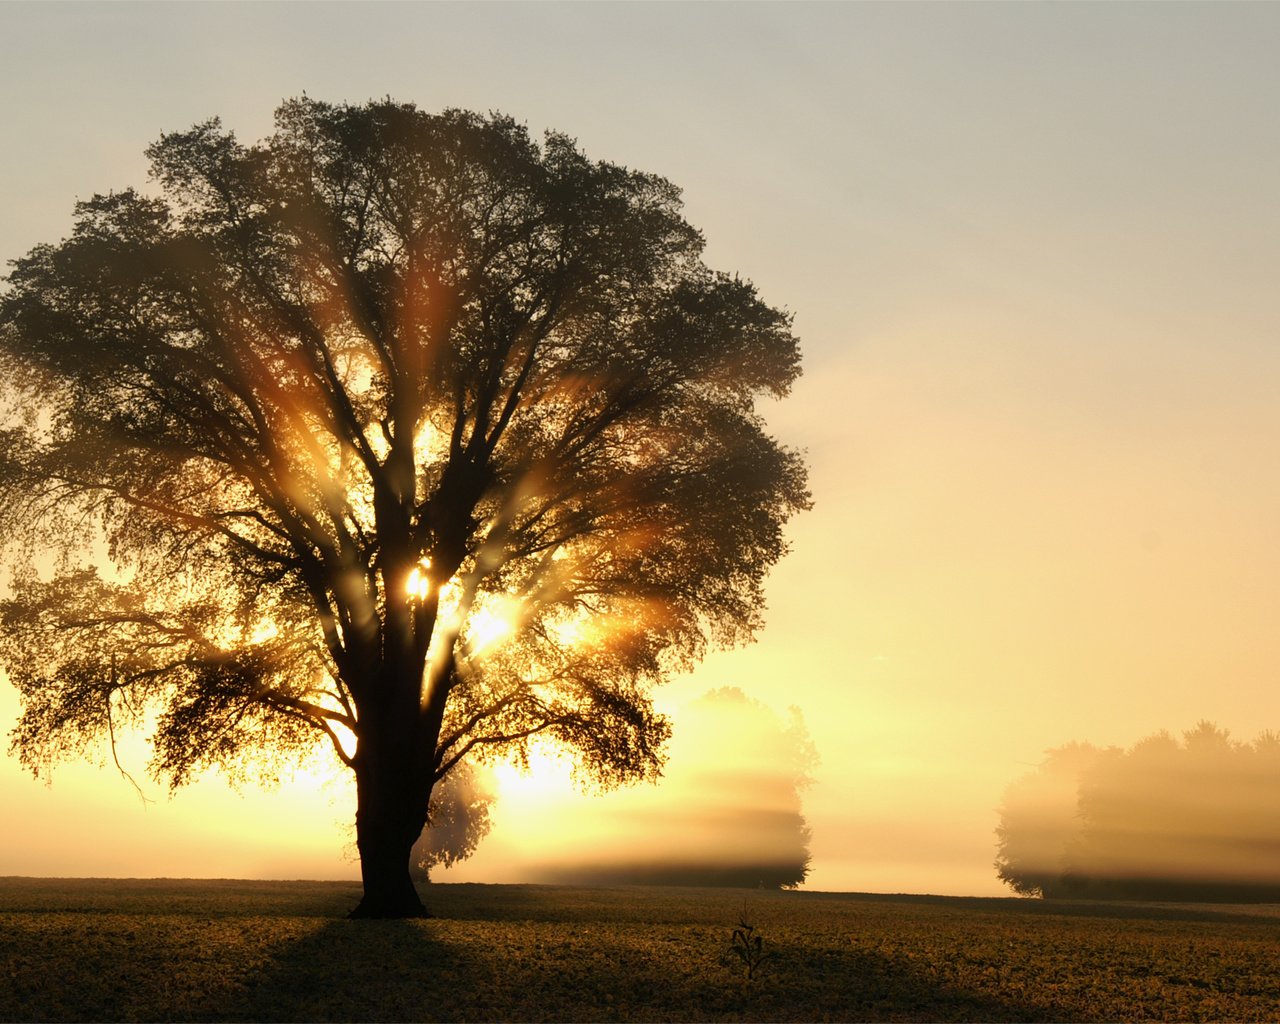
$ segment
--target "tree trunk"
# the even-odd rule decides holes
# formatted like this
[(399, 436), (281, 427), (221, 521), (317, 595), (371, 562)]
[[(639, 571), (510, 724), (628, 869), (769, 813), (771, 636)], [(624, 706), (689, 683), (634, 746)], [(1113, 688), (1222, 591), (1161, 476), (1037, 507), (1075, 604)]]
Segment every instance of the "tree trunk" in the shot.
[(424, 825), (425, 813), (416, 814), (414, 808), (425, 801), (414, 800), (410, 792), (411, 783), (406, 773), (387, 771), (385, 763), (378, 767), (358, 762), (356, 767), (358, 804), (356, 817), (357, 845), (360, 857), (364, 892), (362, 900), (350, 914), (351, 918), (406, 918), (430, 916), (420, 898), (410, 873), (410, 859), (412, 848)]
[[(356, 832), (364, 889), (363, 898), (350, 916), (361, 918), (404, 918), (429, 916), (415, 888), (410, 869), (411, 852), (426, 822), (433, 781), (434, 755), (442, 715), (429, 716), (430, 728), (424, 728), (420, 694), (434, 606), (423, 623), (415, 623), (404, 607), (387, 616), (385, 646), (393, 655), (372, 670), (357, 691), (366, 695), (364, 704), (358, 705), (359, 731), (353, 762), (357, 792)], [(401, 583), (398, 576), (390, 582), (393, 587)]]
[(370, 835), (371, 829), (362, 829), (357, 825), (359, 837), (357, 841), (360, 855), (364, 893), (359, 905), (349, 914), (353, 918), (409, 918), (430, 916), (420, 898), (409, 871), (409, 855), (412, 843), (406, 845), (398, 836), (379, 829), (376, 835)]

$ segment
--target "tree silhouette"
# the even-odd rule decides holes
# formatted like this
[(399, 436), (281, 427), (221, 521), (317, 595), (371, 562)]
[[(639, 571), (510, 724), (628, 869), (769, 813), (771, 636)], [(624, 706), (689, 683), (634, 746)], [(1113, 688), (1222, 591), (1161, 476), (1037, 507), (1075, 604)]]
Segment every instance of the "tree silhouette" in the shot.
[(452, 111), (436, 116), (390, 101), (338, 106), (303, 98), (282, 104), (269, 139), (245, 146), (213, 120), (162, 138), (148, 150), (158, 195), (128, 190), (79, 202), (72, 236), (16, 260), (0, 303), (0, 367), (8, 384), (0, 479), (13, 597), (3, 605), (0, 655), (24, 703), (13, 746), (35, 772), (155, 713), (153, 773), (176, 786), (207, 765), (235, 770), (326, 738), (357, 780), (356, 834), (365, 891), (356, 916), (407, 916), (425, 912), (409, 875), (409, 853), (423, 826), (434, 786), (467, 758), (520, 753), (529, 737), (544, 735), (572, 747), (580, 770), (604, 785), (655, 775), (668, 728), (647, 694), (670, 670), (687, 668), (708, 645), (747, 641), (760, 623), (763, 576), (784, 551), (783, 522), (808, 503), (802, 459), (766, 435), (754, 401), (786, 393), (800, 366), (789, 315), (762, 303), (751, 284), (704, 267), (701, 235), (681, 218), (678, 189), (661, 178), (586, 158), (568, 137), (550, 133), (540, 145), (509, 118)]
[(1019, 894), (1034, 896), (1054, 896), (1063, 894), (1064, 879), (1072, 869), (1070, 855), (1081, 831), (1079, 815), (1079, 789), (1082, 776), (1108, 752), (1086, 743), (1072, 743), (1048, 752), (1036, 771), (1024, 775), (1005, 791), (997, 833), (998, 845), (995, 865), (999, 878)]
[(416, 879), (429, 882), (430, 870), (437, 865), (447, 868), (470, 857), (491, 829), (490, 809), (495, 799), (491, 779), (483, 778), (473, 763), (461, 762), (433, 789), (428, 816), (428, 824), (415, 843), (410, 856), (411, 875)]
[(999, 833), (998, 873), (1016, 891), (1053, 897), (1275, 901), (1280, 895), (1280, 817), (1275, 813), (1280, 792), (1280, 740), (1265, 732), (1252, 743), (1237, 743), (1210, 722), (1201, 722), (1179, 740), (1165, 732), (1155, 733), (1126, 750), (1100, 750), (1079, 744), (1053, 751), (1038, 771), (1017, 782), (1006, 794)]
[(803, 883), (809, 870), (811, 833), (802, 811), (802, 793), (813, 782), (810, 773), (820, 760), (798, 708), (791, 707), (787, 720), (734, 686), (709, 692), (683, 708), (672, 743), (672, 763), (660, 787), (615, 794), (599, 803), (595, 813), (601, 816), (608, 832), (557, 856), (556, 862), (538, 867), (536, 876), (548, 881), (573, 884), (643, 884), (791, 889)]

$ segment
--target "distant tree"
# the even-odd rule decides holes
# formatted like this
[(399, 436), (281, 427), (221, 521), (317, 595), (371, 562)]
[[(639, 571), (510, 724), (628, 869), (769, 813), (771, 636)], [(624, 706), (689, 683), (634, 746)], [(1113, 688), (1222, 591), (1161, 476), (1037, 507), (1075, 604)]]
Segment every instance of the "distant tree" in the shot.
[(473, 763), (463, 762), (458, 765), (433, 789), (428, 816), (428, 827), (423, 830), (412, 850), (410, 860), (412, 877), (420, 881), (429, 881), (431, 868), (438, 866), (447, 868), (472, 856), (491, 828), (490, 810), (496, 797), (491, 778)]
[(1081, 745), (1054, 752), (1040, 771), (1010, 788), (1002, 810), (997, 871), (1017, 891), (1055, 897), (1220, 900), (1280, 900), (1280, 740), (1265, 732), (1252, 744), (1237, 743), (1210, 722), (1202, 722), (1179, 740), (1162, 731), (1128, 749), (1096, 752), (1094, 756), (1053, 756), (1089, 750)]
[(591, 849), (589, 855), (545, 871), (549, 880), (565, 882), (790, 888), (803, 884), (809, 870), (811, 833), (802, 811), (802, 794), (812, 781), (810, 773), (819, 760), (799, 710), (793, 707), (787, 720), (732, 686), (711, 692), (689, 705), (679, 721), (671, 761), (660, 788), (650, 793), (620, 794), (619, 833), (611, 849)]
[(176, 786), (207, 765), (235, 770), (327, 740), (355, 777), (363, 897), (355, 915), (393, 917), (424, 913), (408, 867), (436, 785), (470, 757), (520, 754), (532, 736), (549, 737), (573, 749), (579, 770), (604, 785), (655, 775), (669, 727), (651, 705), (650, 687), (716, 645), (747, 641), (759, 626), (764, 574), (784, 552), (783, 522), (808, 503), (802, 459), (766, 434), (755, 400), (786, 393), (800, 366), (789, 315), (763, 303), (749, 283), (705, 268), (700, 234), (681, 218), (678, 189), (661, 178), (586, 158), (568, 137), (550, 133), (540, 146), (512, 119), (453, 111), (436, 116), (390, 101), (340, 107), (304, 98), (284, 103), (268, 140), (245, 146), (213, 120), (162, 138), (148, 150), (160, 195), (123, 191), (79, 202), (72, 236), (16, 261), (0, 300), (0, 373), (8, 409), (0, 414), (0, 512), (14, 595), (0, 609), (0, 656), (23, 700), (13, 748), (35, 772), (157, 712), (152, 771)]
[(1044, 760), (1035, 771), (1025, 775), (1006, 790), (1000, 812), (996, 865), (998, 877), (1021, 895), (1040, 896), (1055, 894), (1061, 887), (1063, 877), (1069, 870), (1069, 851), (1081, 830), (1078, 805), (1080, 779), (1106, 752), (1089, 744), (1073, 743), (1047, 752)]

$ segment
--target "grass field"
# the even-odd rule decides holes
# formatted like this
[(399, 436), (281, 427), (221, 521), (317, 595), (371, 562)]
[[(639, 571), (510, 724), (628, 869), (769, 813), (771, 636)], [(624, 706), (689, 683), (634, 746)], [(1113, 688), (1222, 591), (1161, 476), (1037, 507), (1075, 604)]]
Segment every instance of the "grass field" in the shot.
[[(347, 921), (343, 916), (360, 895), (354, 883), (0, 878), (0, 1018), (7, 1020), (675, 1020), (1280, 1020), (1280, 907), (1072, 904), (1022, 900), (762, 892), (744, 890), (435, 885), (424, 888), (435, 919), (409, 922)], [(767, 957), (752, 982), (730, 948), (732, 930), (743, 913), (763, 936)]]

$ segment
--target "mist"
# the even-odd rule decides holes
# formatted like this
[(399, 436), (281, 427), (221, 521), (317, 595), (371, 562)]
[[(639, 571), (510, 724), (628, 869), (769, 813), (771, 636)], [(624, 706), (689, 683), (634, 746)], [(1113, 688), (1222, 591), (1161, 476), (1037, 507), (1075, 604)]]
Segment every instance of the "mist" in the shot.
[(772, 888), (796, 886), (804, 881), (809, 867), (809, 831), (800, 801), (818, 757), (798, 708), (784, 715), (731, 687), (714, 690), (681, 706), (673, 716), (674, 733), (661, 779), (654, 785), (640, 784), (586, 798), (569, 785), (567, 762), (535, 759), (528, 775), (499, 772), (501, 796), (494, 808), (495, 831), (470, 860), (440, 875), (442, 881), (507, 880), (572, 884), (657, 884), (724, 885)]
[(1050, 751), (1038, 769), (1014, 783), (1005, 794), (998, 836), (997, 874), (1016, 892), (1051, 897), (1075, 897), (1232, 900), (1280, 900), (1280, 736), (1266, 731), (1251, 742), (1237, 742), (1210, 722), (1202, 722), (1179, 739), (1162, 730), (1125, 750), (1076, 743)]

